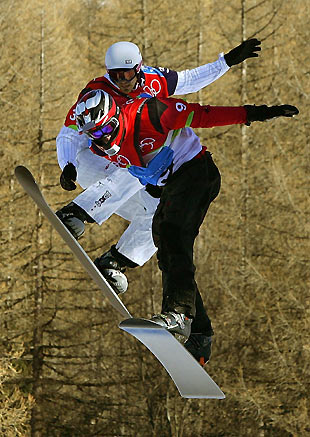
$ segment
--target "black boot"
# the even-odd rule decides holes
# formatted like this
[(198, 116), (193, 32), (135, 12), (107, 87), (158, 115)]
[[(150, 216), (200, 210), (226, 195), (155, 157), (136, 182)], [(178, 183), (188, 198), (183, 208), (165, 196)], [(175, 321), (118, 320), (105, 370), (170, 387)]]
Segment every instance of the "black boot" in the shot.
[(205, 334), (197, 333), (192, 333), (184, 344), (184, 346), (203, 367), (209, 360), (211, 355), (212, 337)]
[(154, 315), (150, 320), (158, 324), (166, 329), (172, 333), (182, 335), (186, 337), (190, 337), (192, 319), (185, 316), (185, 314), (171, 311), (163, 313)]
[(124, 293), (128, 287), (128, 282), (126, 277), (124, 274), (127, 266), (133, 268), (138, 265), (123, 255), (116, 249), (114, 244), (109, 251), (105, 252), (102, 256), (95, 259), (94, 263), (98, 269), (109, 283), (115, 292), (118, 294)]

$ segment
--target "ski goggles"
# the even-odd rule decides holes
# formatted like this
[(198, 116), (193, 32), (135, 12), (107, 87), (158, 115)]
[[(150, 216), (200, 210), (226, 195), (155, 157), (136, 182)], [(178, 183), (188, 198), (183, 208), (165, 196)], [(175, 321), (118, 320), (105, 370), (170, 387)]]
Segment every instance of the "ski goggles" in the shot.
[(92, 131), (86, 131), (85, 134), (89, 137), (94, 140), (97, 140), (103, 137), (103, 136), (112, 135), (116, 130), (119, 126), (119, 121), (116, 117), (112, 117), (109, 121), (109, 122)]
[(127, 82), (131, 82), (136, 76), (136, 67), (129, 69), (116, 69), (108, 70), (108, 73), (112, 81), (116, 82), (120, 82), (122, 81)]

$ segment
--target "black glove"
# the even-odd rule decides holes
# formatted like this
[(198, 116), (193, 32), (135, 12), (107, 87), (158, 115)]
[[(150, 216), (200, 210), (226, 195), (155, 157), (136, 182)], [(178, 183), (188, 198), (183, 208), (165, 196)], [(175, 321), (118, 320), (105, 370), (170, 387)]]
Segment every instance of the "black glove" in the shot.
[(266, 105), (257, 106), (253, 105), (243, 105), (247, 113), (247, 121), (246, 125), (250, 125), (251, 122), (256, 121), (266, 121), (266, 120), (282, 116), (287, 117), (292, 117), (298, 114), (299, 110), (295, 106), (289, 105), (285, 105), (273, 106), (269, 107)]
[(68, 163), (64, 168), (60, 177), (60, 183), (63, 189), (68, 190), (66, 191), (71, 191), (76, 189), (76, 184), (73, 182), (76, 181), (77, 176), (77, 172), (75, 167), (72, 163)]
[(262, 51), (260, 46), (261, 42), (255, 38), (244, 41), (240, 45), (233, 49), (228, 53), (224, 55), (225, 61), (230, 68), (233, 64), (234, 65), (238, 64), (242, 62), (246, 59), (252, 57), (258, 57), (257, 51)]

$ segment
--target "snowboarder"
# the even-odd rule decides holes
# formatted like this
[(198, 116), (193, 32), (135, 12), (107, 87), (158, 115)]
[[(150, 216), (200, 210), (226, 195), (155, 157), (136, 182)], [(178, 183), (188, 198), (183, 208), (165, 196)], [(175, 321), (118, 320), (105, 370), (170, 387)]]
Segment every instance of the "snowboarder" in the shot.
[[(125, 41), (118, 42), (109, 47), (106, 53), (105, 60), (107, 74), (90, 81), (80, 93), (79, 98), (87, 92), (93, 89), (101, 89), (112, 95), (119, 107), (132, 99), (146, 94), (150, 96), (167, 97), (171, 95), (182, 95), (198, 91), (222, 76), (232, 66), (252, 57), (257, 57), (260, 50), (260, 41), (254, 38), (246, 41), (225, 54), (221, 53), (216, 61), (193, 69), (178, 72), (165, 68), (156, 68), (143, 65), (142, 56), (139, 49), (135, 44)], [(112, 245), (110, 249), (94, 262), (117, 292), (125, 292), (127, 287), (127, 282), (123, 274), (126, 267), (132, 267), (141, 266), (150, 259), (156, 251), (152, 238), (151, 225), (153, 216), (158, 204), (159, 191), (154, 185), (147, 185), (121, 206), (123, 207), (115, 212), (130, 222), (128, 227), (116, 245)], [(87, 188), (91, 185), (116, 171), (117, 162), (112, 162), (105, 159), (105, 153), (101, 158), (92, 152), (89, 146), (87, 137), (78, 135), (75, 119), (76, 102), (69, 111), (64, 124), (57, 138), (57, 149), (58, 161), (62, 171), (60, 179), (61, 185), (65, 190), (75, 190), (77, 181), (83, 188)], [(127, 178), (126, 185), (137, 184), (132, 178)], [(104, 221), (102, 217), (96, 216), (97, 223)], [(68, 217), (67, 223), (68, 227), (73, 220)], [(71, 223), (71, 233), (75, 233)], [(111, 270), (115, 270), (115, 274), (111, 276)]]
[[(199, 362), (208, 362), (211, 351), (212, 328), (195, 281), (195, 267), (193, 263), (193, 246), (200, 227), (211, 203), (218, 195), (220, 188), (220, 174), (210, 155), (191, 128), (203, 128), (260, 121), (282, 116), (289, 117), (298, 114), (298, 108), (289, 105), (273, 106), (258, 106), (248, 105), (237, 107), (220, 107), (188, 103), (181, 99), (161, 98), (145, 98), (134, 100), (120, 108), (112, 97), (103, 90), (95, 90), (87, 93), (81, 98), (76, 107), (76, 122), (80, 134), (85, 134), (90, 139), (92, 151), (123, 167), (143, 185), (149, 184), (162, 187), (160, 201), (154, 216), (152, 229), (154, 242), (157, 249), (158, 265), (162, 272), (163, 294), (162, 310), (161, 314), (153, 316), (151, 320), (171, 331), (188, 337), (185, 346)], [(94, 209), (83, 192), (71, 203), (79, 212), (74, 218), (83, 222), (82, 214), (92, 217)], [(109, 193), (100, 206), (104, 209), (113, 206), (113, 194)], [(59, 211), (60, 217), (68, 206)], [(153, 140), (146, 143), (145, 138)], [(140, 190), (138, 184), (135, 189)]]

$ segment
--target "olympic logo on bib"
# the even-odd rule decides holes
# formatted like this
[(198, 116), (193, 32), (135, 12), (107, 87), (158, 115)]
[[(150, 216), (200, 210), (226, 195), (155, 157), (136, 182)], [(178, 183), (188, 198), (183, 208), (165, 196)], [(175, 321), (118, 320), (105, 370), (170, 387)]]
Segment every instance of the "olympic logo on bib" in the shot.
[(151, 151), (154, 147), (154, 145), (155, 139), (151, 138), (145, 138), (142, 140), (141, 141), (139, 145), (142, 152), (144, 152), (144, 148), (147, 146), (149, 146)]
[(115, 165), (119, 167), (127, 167), (127, 165), (131, 165), (131, 163), (128, 158), (122, 155), (117, 155), (117, 156), (116, 160)]
[(143, 90), (148, 93), (152, 95), (152, 96), (156, 96), (161, 90), (161, 86), (160, 82), (156, 79), (153, 79), (150, 84), (150, 86), (147, 86), (147, 85), (143, 87)]

